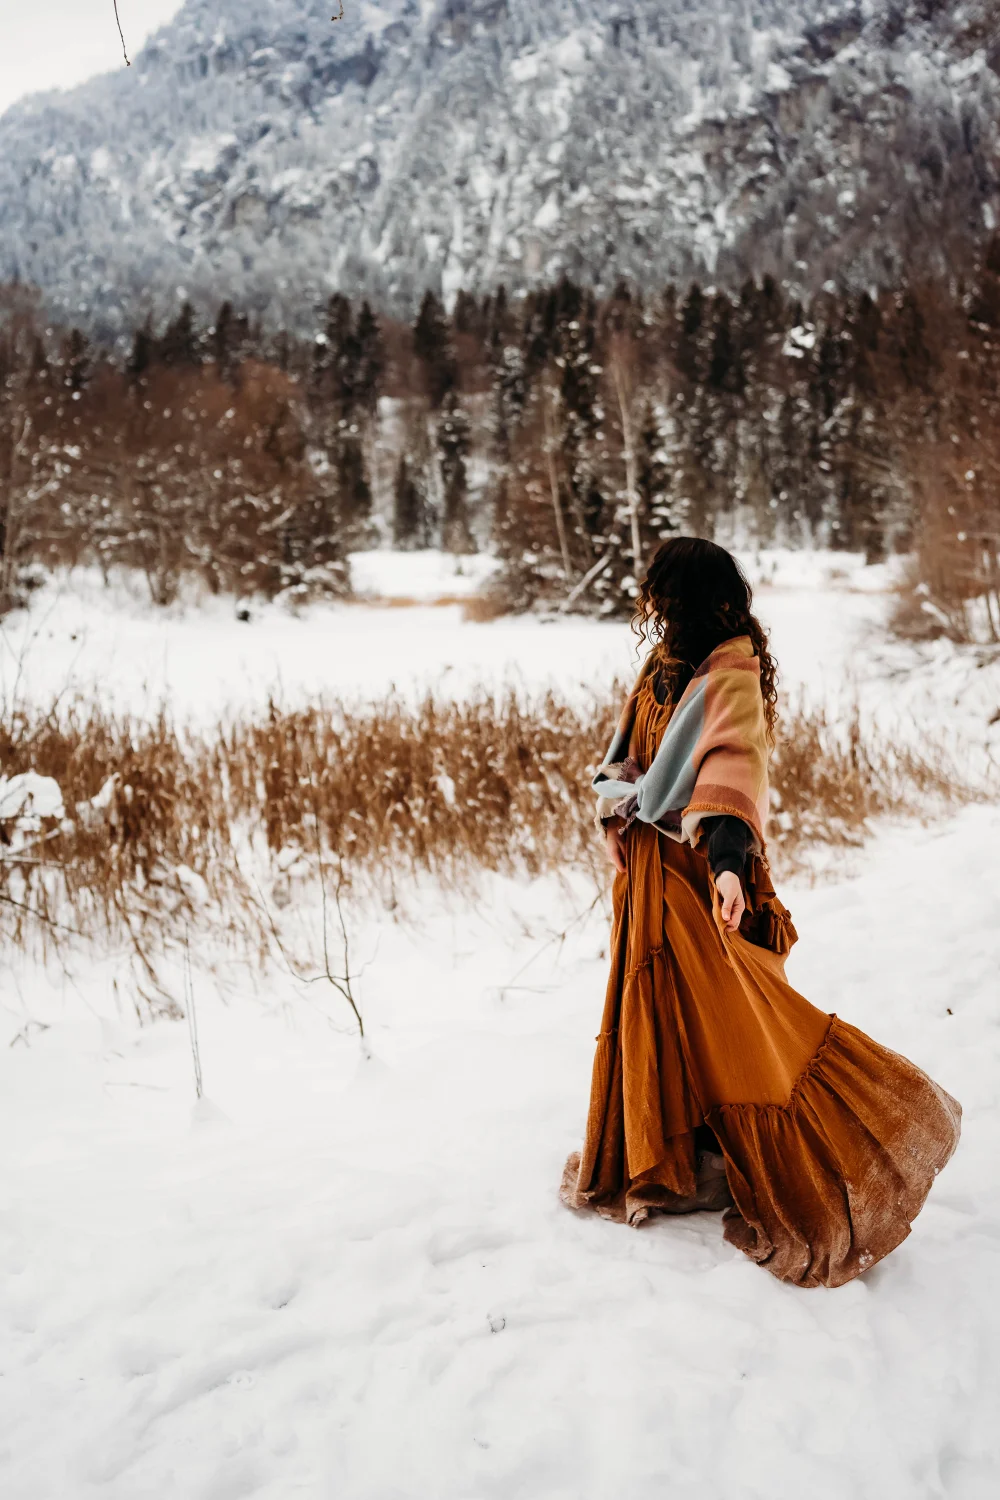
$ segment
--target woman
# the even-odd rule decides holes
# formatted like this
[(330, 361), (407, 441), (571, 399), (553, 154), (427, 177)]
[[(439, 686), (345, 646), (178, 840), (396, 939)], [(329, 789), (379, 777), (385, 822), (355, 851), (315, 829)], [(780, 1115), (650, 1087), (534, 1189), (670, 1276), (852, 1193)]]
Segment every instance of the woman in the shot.
[(674, 538), (661, 545), (638, 592), (637, 626), (654, 641), (595, 783), (608, 851), (615, 868), (612, 961), (583, 1151), (569, 1158), (562, 1186), (563, 1202), (636, 1225), (654, 1213), (725, 1207), (724, 1237), (778, 1277), (803, 1286), (840, 1285), (867, 1269), (901, 1242), (959, 1138), (960, 1107), (918, 1068), (802, 998), (784, 978), (784, 958), (796, 934), (768, 879), (764, 840), (767, 799), (767, 752), (775, 720), (775, 666), (745, 578), (729, 552), (703, 539)]

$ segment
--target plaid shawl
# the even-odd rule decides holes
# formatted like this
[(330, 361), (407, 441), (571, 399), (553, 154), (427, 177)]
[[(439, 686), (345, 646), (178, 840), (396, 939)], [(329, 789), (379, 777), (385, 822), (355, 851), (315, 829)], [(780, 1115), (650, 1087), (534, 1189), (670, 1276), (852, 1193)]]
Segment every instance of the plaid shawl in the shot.
[(759, 664), (748, 636), (739, 636), (722, 643), (702, 662), (674, 707), (651, 766), (643, 773), (629, 753), (639, 691), (655, 665), (653, 655), (648, 656), (626, 703), (608, 752), (592, 783), (599, 798), (599, 817), (606, 818), (615, 813), (653, 824), (680, 842), (699, 843), (702, 816), (729, 815), (741, 818), (753, 832), (757, 852), (763, 852), (768, 802), (767, 743)]

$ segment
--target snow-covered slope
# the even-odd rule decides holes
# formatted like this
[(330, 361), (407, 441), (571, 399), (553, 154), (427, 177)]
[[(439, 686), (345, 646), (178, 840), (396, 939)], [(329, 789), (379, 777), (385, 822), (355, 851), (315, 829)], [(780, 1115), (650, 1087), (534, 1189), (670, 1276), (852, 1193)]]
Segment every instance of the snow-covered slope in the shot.
[(580, 1142), (606, 973), (606, 916), (586, 911), (594, 891), (495, 881), (475, 910), (430, 892), (405, 923), (355, 930), (361, 991), (374, 1057), (366, 1062), (333, 991), (275, 975), (264, 986), (230, 970), (226, 1004), (200, 967), (194, 976), (207, 1104), (196, 1110), (186, 1026), (140, 1028), (114, 1008), (118, 958), (81, 964), (74, 978), (13, 965), (0, 1018), (0, 1161), (7, 1198), (0, 1222), (0, 1324), (3, 1328), (0, 1487), (8, 1500), (244, 1500), (608, 1500), (625, 1492), (672, 1500), (986, 1500), (996, 1483), (1000, 1248), (998, 1181), (997, 877), (984, 874), (981, 853), (1000, 838), (1000, 812), (973, 808), (946, 827), (886, 832), (855, 880), (786, 892), (802, 935), (789, 974), (804, 992), (929, 1069), (965, 1106), (964, 1138), (906, 1243), (862, 1280), (829, 1293), (782, 1286), (723, 1242), (716, 1213), (632, 1229), (563, 1210), (555, 1195), (564, 1156)]
[(139, 307), (172, 308), (181, 294), (209, 303), (227, 295), (294, 322), (329, 289), (363, 290), (404, 311), (425, 286), (520, 286), (565, 270), (606, 287), (621, 273), (650, 285), (697, 272), (730, 281), (771, 269), (806, 291), (837, 275), (867, 285), (895, 276), (902, 261), (960, 265), (1000, 215), (1000, 31), (991, 0), (638, 0), (608, 7), (575, 0), (347, 0), (343, 22), (330, 23), (331, 0), (190, 0), (126, 72), (13, 107), (0, 123), (0, 274), (40, 283), (60, 316), (113, 330)]

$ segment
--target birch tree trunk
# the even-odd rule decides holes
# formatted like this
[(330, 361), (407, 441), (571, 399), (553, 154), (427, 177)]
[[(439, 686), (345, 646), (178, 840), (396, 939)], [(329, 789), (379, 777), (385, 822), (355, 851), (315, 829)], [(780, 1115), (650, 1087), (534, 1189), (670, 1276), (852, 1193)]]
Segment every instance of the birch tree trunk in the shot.
[(558, 470), (556, 460), (557, 435), (554, 414), (554, 404), (557, 398), (550, 385), (546, 381), (543, 385), (543, 403), (545, 438), (545, 449), (550, 492), (565, 579), (568, 585), (572, 579), (572, 571), (565, 520), (560, 497)]
[(636, 579), (642, 576), (643, 566), (639, 511), (635, 431), (635, 356), (631, 343), (617, 335), (611, 342), (610, 369), (618, 407), (622, 433), (627, 503), (629, 508), (632, 554)]

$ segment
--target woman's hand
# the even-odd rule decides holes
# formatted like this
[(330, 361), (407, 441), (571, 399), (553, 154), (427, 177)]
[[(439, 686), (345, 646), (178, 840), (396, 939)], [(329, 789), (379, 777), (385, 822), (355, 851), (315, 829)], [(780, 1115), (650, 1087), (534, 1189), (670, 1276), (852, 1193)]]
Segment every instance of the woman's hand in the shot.
[(624, 831), (620, 823), (616, 821), (606, 825), (606, 846), (608, 858), (618, 873), (626, 873), (627, 865), (625, 850)]
[(738, 931), (740, 920), (745, 910), (745, 901), (739, 877), (733, 871), (722, 871), (714, 880), (722, 901), (722, 909), (721, 914), (727, 931)]

